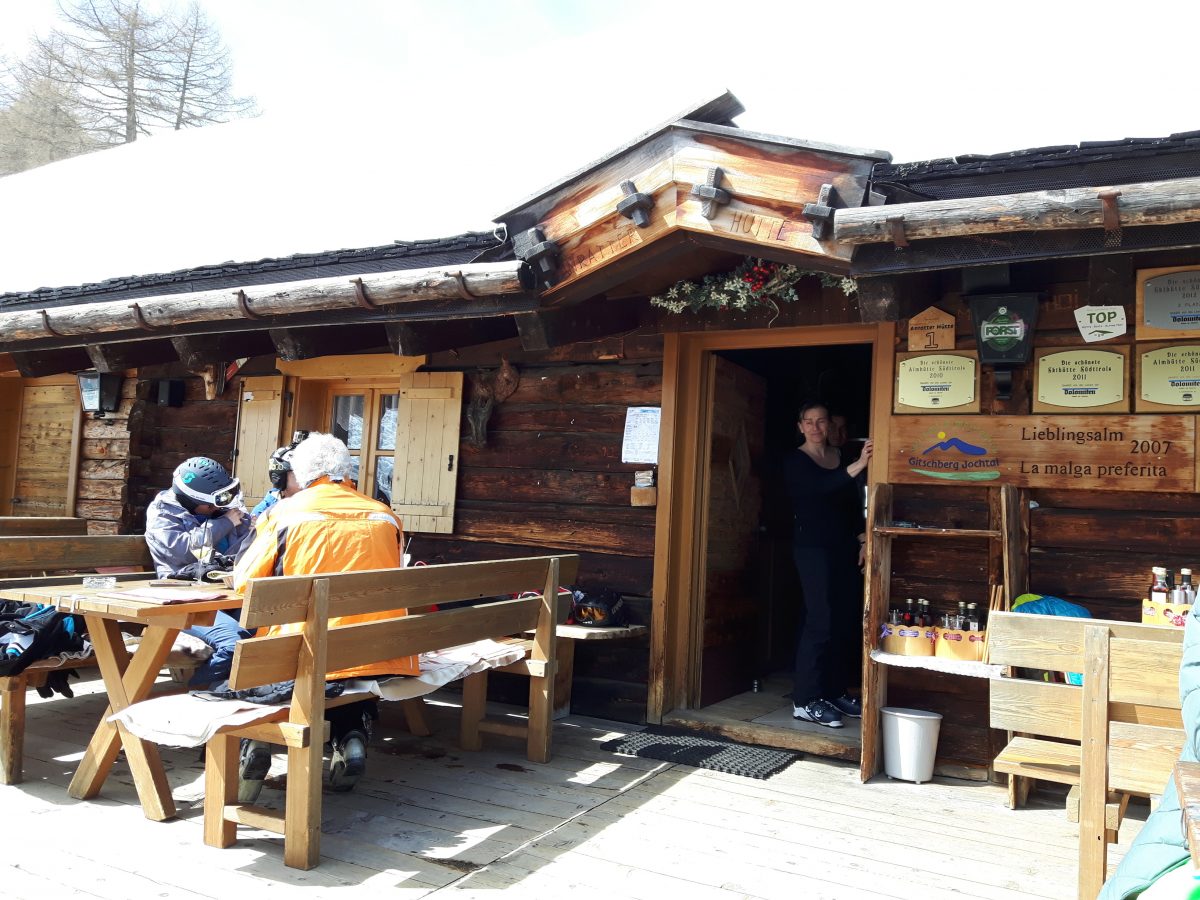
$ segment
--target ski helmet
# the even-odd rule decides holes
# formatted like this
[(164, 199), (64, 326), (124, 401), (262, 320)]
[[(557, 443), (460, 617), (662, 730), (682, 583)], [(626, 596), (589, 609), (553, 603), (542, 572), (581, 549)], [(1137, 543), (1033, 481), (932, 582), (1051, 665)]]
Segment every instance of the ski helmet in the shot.
[(173, 490), (183, 506), (193, 513), (197, 505), (204, 503), (210, 504), (220, 509), (228, 509), (240, 502), (242, 494), (239, 480), (230, 476), (226, 469), (215, 461), (206, 457), (191, 457), (175, 469), (172, 480)]

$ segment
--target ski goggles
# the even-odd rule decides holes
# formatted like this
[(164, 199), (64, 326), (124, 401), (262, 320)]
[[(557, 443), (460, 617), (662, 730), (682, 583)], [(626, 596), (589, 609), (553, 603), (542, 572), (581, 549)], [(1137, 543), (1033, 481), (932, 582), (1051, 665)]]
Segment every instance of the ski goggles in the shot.
[(210, 494), (197, 491), (185, 484), (176, 484), (175, 487), (192, 499), (200, 503), (207, 503), (223, 509), (227, 509), (240, 505), (243, 497), (239, 480), (235, 478), (230, 485), (220, 490)]

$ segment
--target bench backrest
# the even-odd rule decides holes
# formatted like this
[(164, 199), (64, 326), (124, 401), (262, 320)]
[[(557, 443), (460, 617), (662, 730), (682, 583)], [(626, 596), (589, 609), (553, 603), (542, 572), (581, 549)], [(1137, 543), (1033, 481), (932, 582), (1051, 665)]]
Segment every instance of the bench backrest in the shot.
[(1075, 741), (1083, 741), (1086, 676), (1098, 662), (1087, 646), (1089, 630), (1095, 629), (1108, 637), (1111, 673), (1097, 675), (1095, 684), (1107, 678), (1110, 685), (1104, 713), (1112, 737), (1109, 749), (1109, 789), (1145, 794), (1160, 792), (1183, 743), (1178, 678), (1182, 652), (1182, 629), (1104, 620), (997, 612), (991, 615), (988, 628), (989, 660), (994, 664), (1032, 669), (1084, 674), (1084, 687), (1018, 677), (991, 680), (990, 723), (992, 728)]
[[(236, 690), (289, 679), (304, 677), (328, 672), (530, 630), (534, 631), (533, 661), (553, 659), (559, 583), (574, 580), (579, 557), (566, 555), (309, 576), (290, 576), (250, 579), (240, 621), (249, 630), (270, 625), (303, 624), (303, 632), (239, 640), (229, 685)], [(463, 600), (483, 601), (473, 606), (410, 614), (403, 617), (329, 628), (328, 618), (423, 607)], [(522, 592), (535, 592), (523, 599), (488, 599)]]
[(87, 521), (81, 518), (61, 517), (36, 517), (0, 516), (0, 536), (42, 536), (87, 535)]
[(995, 612), (989, 620), (988, 637), (991, 663), (1041, 670), (1076, 672), (1082, 674), (1083, 687), (1018, 677), (991, 680), (991, 727), (1079, 742), (1080, 832), (1079, 897), (1094, 898), (1104, 880), (1107, 862), (1106, 805), (1110, 791), (1155, 795), (1163, 790), (1184, 743), (1178, 676), (1183, 654), (1183, 629), (1112, 621)]
[(20, 575), (47, 572), (72, 571), (90, 571), (100, 567), (129, 567), (149, 570), (154, 568), (150, 553), (143, 535), (81, 535), (77, 536), (0, 536), (0, 575)]

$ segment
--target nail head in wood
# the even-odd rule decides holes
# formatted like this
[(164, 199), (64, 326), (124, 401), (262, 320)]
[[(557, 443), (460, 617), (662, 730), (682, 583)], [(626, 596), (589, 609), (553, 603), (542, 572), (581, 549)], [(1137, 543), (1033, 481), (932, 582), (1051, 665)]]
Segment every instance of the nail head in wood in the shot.
[(719, 186), (724, 174), (721, 167), (711, 167), (708, 172), (706, 183), (702, 185), (693, 185), (689, 195), (693, 198), (701, 200), (701, 215), (706, 219), (710, 220), (715, 217), (720, 207), (729, 203), (732, 198), (731, 194)]
[(638, 191), (633, 181), (625, 181), (620, 184), (620, 188), (624, 196), (617, 204), (616, 211), (623, 216), (632, 220), (636, 226), (640, 228), (646, 227), (651, 223), (649, 212), (654, 207), (654, 199), (649, 195)]

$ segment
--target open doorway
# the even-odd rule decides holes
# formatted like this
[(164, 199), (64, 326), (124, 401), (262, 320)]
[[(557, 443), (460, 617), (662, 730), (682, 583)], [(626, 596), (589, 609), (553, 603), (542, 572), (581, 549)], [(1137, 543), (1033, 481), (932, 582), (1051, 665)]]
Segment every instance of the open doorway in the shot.
[[(829, 729), (793, 720), (790, 698), (798, 632), (804, 616), (803, 594), (792, 558), (793, 507), (784, 476), (785, 461), (800, 443), (796, 424), (801, 403), (819, 399), (844, 426), (841, 451), (845, 463), (856, 458), (871, 427), (872, 345), (866, 344), (713, 351), (709, 369), (712, 415), (707, 462), (707, 500), (704, 514), (704, 632), (700, 657), (699, 709), (714, 712), (737, 709), (753, 723), (805, 732), (829, 733)], [(861, 635), (840, 639), (836, 651), (844, 657), (852, 693), (857, 693), (861, 674)], [(848, 718), (838, 738), (852, 744), (858, 741), (857, 722)]]

